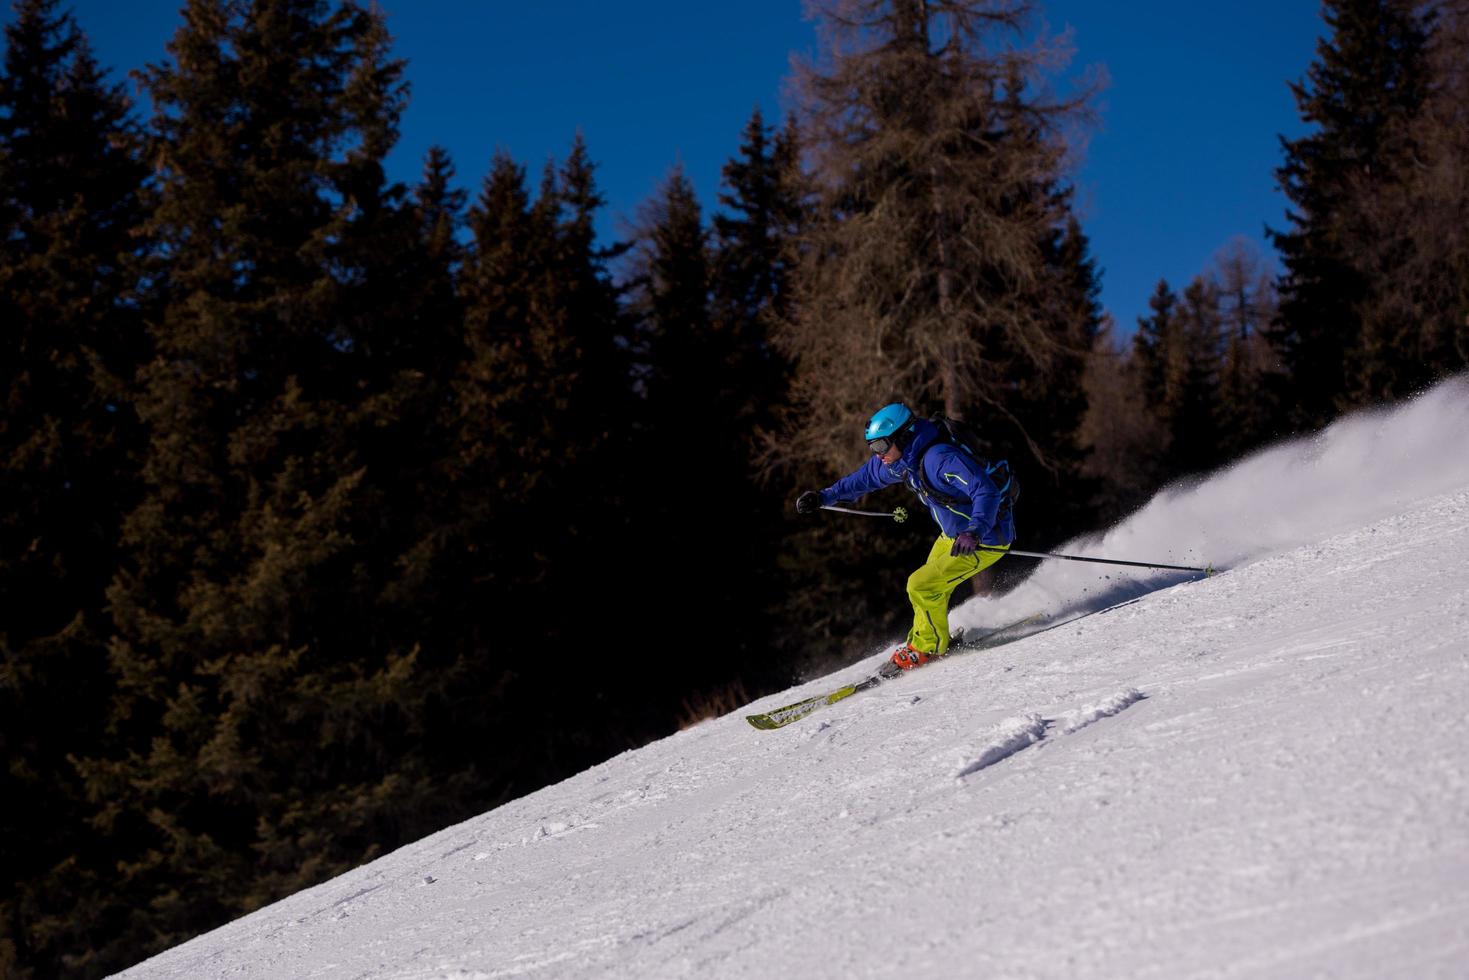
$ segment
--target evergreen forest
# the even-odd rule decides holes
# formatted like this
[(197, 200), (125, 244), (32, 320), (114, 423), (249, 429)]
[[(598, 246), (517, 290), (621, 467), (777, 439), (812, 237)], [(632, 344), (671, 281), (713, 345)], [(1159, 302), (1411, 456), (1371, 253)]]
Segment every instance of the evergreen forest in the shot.
[[(507, 154), (464, 162), (432, 149), (411, 185), (385, 175), (409, 89), (382, 12), (365, 0), (187, 0), (166, 58), (120, 83), (58, 0), (15, 0), (0, 73), (0, 725), (0, 976), (102, 976), (401, 845), (901, 637), (911, 616), (901, 583), (932, 543), (932, 527), (796, 517), (792, 501), (863, 463), (862, 423), (889, 400), (970, 420), (1021, 476), (1020, 542), (1040, 550), (1120, 518), (1160, 489), (1359, 407), (1406, 398), (1469, 364), (1469, 3), (1325, 0), (1317, 56), (1290, 85), (1309, 134), (1282, 142), (1274, 180), (1291, 201), (1263, 252), (1242, 238), (1188, 283), (1159, 282), (1139, 323), (1113, 324), (1099, 305), (1101, 267), (1073, 201), (1071, 142), (1095, 117), (1092, 84), (1053, 85), (1058, 57), (1028, 0), (833, 0), (821, 6), (824, 53), (798, 69), (789, 117), (752, 116), (731, 142), (718, 200), (704, 201), (675, 166), (622, 241), (600, 240), (596, 151), (568, 126), (565, 155), (535, 172)], [(1005, 589), (1030, 569), (1018, 559), (980, 577), (976, 590)]]

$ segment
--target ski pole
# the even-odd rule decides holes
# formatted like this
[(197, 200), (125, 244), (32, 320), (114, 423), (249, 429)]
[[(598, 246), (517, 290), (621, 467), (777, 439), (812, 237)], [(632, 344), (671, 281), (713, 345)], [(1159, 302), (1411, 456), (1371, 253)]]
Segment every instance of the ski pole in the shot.
[[(1192, 572), (1201, 573), (1207, 576), (1214, 574), (1213, 566), (1199, 567), (1109, 559), (1009, 549), (981, 545), (979, 550), (1032, 558), (1047, 558), (1085, 562)], [(854, 515), (891, 518), (900, 523), (905, 522), (909, 514), (904, 507), (897, 507), (891, 512), (882, 512), (864, 511), (828, 505), (822, 505), (821, 509)]]
[(864, 511), (829, 505), (822, 505), (821, 509), (843, 513), (892, 519), (899, 523), (906, 521), (908, 514), (906, 508), (899, 506), (891, 512), (880, 512)]
[(1213, 566), (1199, 567), (1119, 560), (1009, 549), (981, 545), (979, 550), (1033, 558), (1049, 558), (1085, 562), (1183, 571), (1201, 573), (1207, 576), (1214, 574)]

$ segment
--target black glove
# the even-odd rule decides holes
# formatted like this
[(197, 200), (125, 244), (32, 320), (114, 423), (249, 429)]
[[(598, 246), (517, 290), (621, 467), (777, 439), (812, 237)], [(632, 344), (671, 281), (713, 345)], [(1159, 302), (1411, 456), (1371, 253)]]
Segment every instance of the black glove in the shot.
[(821, 508), (822, 502), (822, 494), (818, 491), (806, 491), (799, 496), (796, 502), (796, 510), (798, 514), (810, 514)]
[(972, 532), (964, 531), (957, 535), (951, 550), (951, 557), (972, 554), (982, 546), (977, 535)]

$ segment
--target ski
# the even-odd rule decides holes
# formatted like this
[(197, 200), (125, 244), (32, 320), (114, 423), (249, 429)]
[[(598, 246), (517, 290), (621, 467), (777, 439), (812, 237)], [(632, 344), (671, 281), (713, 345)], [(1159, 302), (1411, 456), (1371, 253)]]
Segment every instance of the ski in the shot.
[[(860, 692), (876, 686), (899, 674), (884, 670), (889, 664), (885, 663), (879, 672), (853, 684), (849, 684), (828, 693), (809, 698), (760, 714), (746, 716), (747, 721), (756, 729), (771, 730), (786, 726), (807, 716), (818, 709), (838, 702)], [(971, 640), (959, 640), (941, 659), (966, 651), (984, 649), (991, 645), (986, 642), (1041, 618), (1044, 614), (1033, 614), (1015, 622), (987, 632)]]
[[(905, 672), (892, 667), (889, 660), (878, 668), (878, 672), (862, 680), (835, 690), (760, 714), (746, 716), (748, 722), (757, 729), (771, 730), (786, 726), (807, 716), (821, 708), (836, 703), (862, 691), (870, 689)], [(1142, 595), (1103, 608), (1082, 613), (1028, 632), (1016, 632), (1026, 625), (1047, 618), (1044, 613), (1034, 614), (970, 639), (958, 639), (942, 659), (961, 653), (995, 648), (1073, 624), (1083, 619), (1112, 612), (1142, 600)]]

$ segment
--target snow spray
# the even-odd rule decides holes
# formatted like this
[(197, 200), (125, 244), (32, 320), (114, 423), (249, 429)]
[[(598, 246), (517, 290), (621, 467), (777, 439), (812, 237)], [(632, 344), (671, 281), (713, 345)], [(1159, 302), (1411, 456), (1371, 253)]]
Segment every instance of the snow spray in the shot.
[[(1460, 375), (1401, 405), (1351, 413), (1316, 434), (1272, 445), (1205, 477), (1170, 484), (1134, 513), (1100, 535), (1078, 537), (1057, 550), (1086, 555), (1145, 556), (1223, 570), (1320, 539), (1333, 533), (1396, 514), (1413, 502), (1469, 486), (1469, 375)], [(1107, 605), (1189, 579), (1185, 574), (1128, 569), (1103, 571), (1046, 561), (1030, 578), (1002, 597), (976, 597), (954, 610), (951, 625), (971, 627), (1004, 621), (1026, 612), (1082, 611)]]

